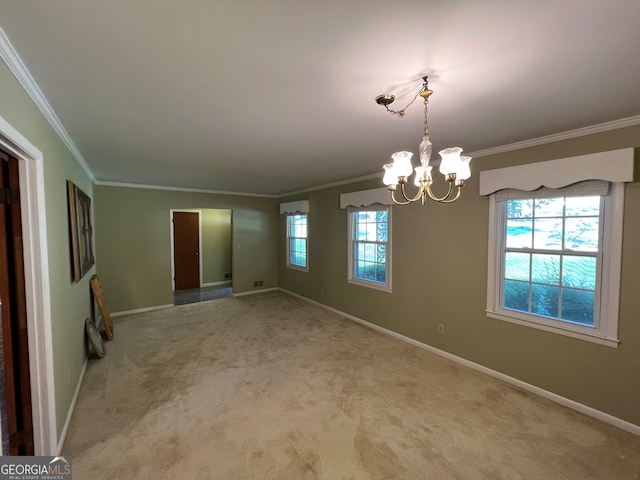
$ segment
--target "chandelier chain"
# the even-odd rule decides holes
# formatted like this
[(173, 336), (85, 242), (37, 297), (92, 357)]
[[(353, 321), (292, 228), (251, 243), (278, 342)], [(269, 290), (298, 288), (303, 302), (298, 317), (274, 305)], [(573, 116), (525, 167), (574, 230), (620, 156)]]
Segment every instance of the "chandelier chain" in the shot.
[(384, 105), (387, 111), (392, 114), (401, 117), (403, 117), (406, 111), (415, 101), (420, 94), (424, 89), (423, 85), (416, 93), (412, 100), (403, 108), (401, 110), (397, 110), (397, 111), (389, 108), (388, 105)]

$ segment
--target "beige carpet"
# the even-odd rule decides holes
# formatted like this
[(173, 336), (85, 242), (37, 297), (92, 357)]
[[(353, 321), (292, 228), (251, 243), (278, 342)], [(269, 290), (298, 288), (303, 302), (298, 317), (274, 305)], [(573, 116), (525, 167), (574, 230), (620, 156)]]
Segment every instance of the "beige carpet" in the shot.
[(276, 479), (280, 480), (341, 479), (640, 479), (640, 438), (540, 398), (415, 347), (380, 334), (286, 294), (275, 292), (182, 306), (118, 319), (105, 359), (90, 360), (63, 451), (73, 459), (74, 479)]

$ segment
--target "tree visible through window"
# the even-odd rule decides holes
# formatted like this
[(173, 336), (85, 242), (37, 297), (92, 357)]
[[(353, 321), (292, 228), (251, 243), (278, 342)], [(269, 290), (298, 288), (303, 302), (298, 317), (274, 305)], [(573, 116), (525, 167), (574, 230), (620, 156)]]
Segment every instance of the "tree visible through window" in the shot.
[(600, 262), (600, 251), (602, 198), (598, 196), (584, 197), (564, 197), (512, 200), (506, 202), (503, 258), (504, 272), (503, 307), (532, 314), (593, 327), (596, 317), (596, 292)]

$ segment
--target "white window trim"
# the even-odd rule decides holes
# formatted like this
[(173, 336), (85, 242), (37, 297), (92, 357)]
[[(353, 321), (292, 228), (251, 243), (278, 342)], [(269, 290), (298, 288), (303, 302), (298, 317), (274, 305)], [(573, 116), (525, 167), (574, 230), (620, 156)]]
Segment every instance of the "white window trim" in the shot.
[[(348, 267), (348, 271), (347, 282), (351, 284), (357, 285), (389, 293), (392, 293), (392, 207), (385, 205), (369, 205), (371, 206), (359, 207), (348, 206), (348, 233), (347, 237)], [(387, 283), (385, 284), (364, 280), (354, 277), (353, 271), (354, 261), (354, 254), (353, 250), (354, 240), (354, 232), (353, 213), (359, 211), (381, 211), (385, 209), (388, 213), (387, 242)]]
[[(297, 211), (294, 213), (287, 213), (286, 218), (286, 267), (291, 269), (300, 271), (305, 272), (309, 272), (309, 263), (310, 259), (309, 252), (309, 214), (305, 212)], [(300, 237), (291, 237), (290, 232), (290, 225), (289, 221), (290, 217), (297, 215), (305, 215), (307, 224), (307, 236), (304, 238), (306, 242), (306, 267), (302, 267), (298, 265), (290, 263), (290, 238), (302, 238)]]
[(616, 348), (620, 342), (618, 338), (618, 328), (623, 222), (624, 200), (624, 183), (613, 183), (609, 194), (605, 201), (604, 219), (603, 262), (600, 285), (600, 324), (598, 329), (583, 327), (558, 321), (543, 322), (542, 316), (540, 322), (531, 320), (533, 316), (505, 310), (500, 308), (499, 296), (500, 268), (501, 259), (499, 253), (500, 244), (498, 236), (498, 217), (496, 195), (491, 194), (489, 205), (488, 271), (487, 306), (487, 316), (517, 324)]

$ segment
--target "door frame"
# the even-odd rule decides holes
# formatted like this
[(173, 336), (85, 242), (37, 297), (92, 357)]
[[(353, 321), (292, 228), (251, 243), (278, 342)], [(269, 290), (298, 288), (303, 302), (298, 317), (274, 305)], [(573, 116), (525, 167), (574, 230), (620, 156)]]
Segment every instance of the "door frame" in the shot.
[(170, 209), (170, 220), (169, 224), (170, 228), (170, 237), (171, 259), (171, 279), (172, 291), (175, 291), (175, 266), (174, 243), (174, 237), (173, 218), (174, 212), (185, 213), (198, 213), (198, 223), (199, 261), (199, 285), (201, 289), (203, 284), (202, 245), (202, 211), (199, 209)]
[(21, 215), (22, 224), (25, 276), (25, 284), (30, 372), (34, 442), (35, 455), (54, 455), (58, 453), (55, 407), (55, 395), (53, 363), (49, 273), (48, 262), (44, 175), (44, 158), (42, 152), (27, 140), (23, 135), (0, 116), (0, 146), (17, 158), (19, 163)]

